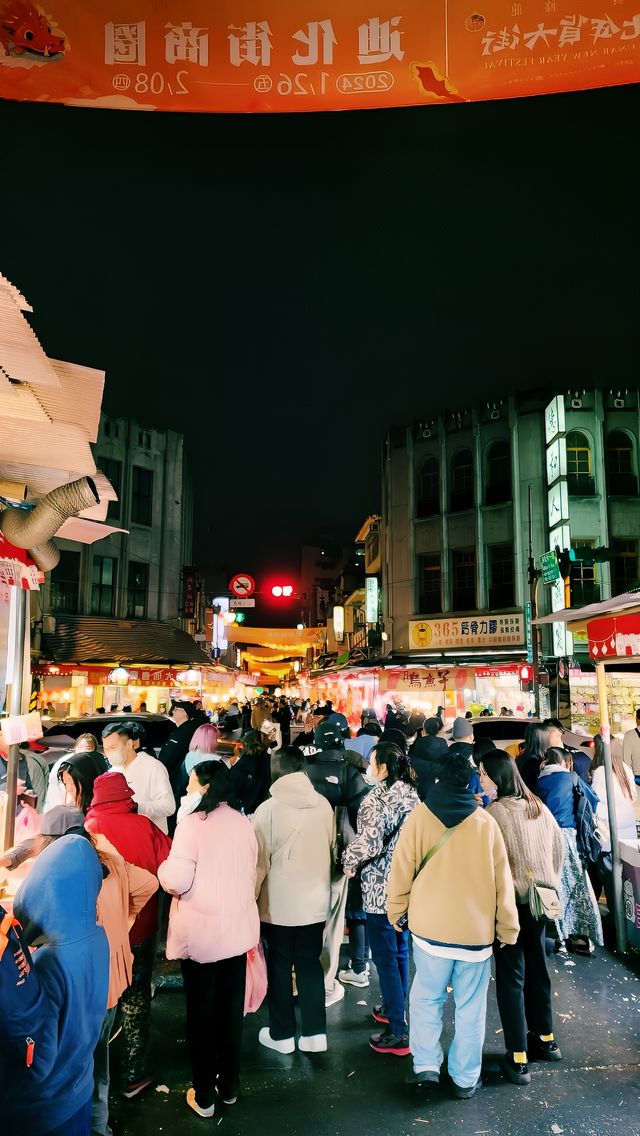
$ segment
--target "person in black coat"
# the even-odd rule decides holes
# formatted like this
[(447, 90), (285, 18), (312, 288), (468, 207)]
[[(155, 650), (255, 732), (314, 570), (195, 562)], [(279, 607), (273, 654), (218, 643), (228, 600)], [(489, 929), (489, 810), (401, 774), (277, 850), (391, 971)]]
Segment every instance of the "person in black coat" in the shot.
[(327, 799), (334, 810), (339, 806), (345, 806), (348, 810), (350, 823), (355, 831), (359, 804), (370, 788), (363, 775), (355, 766), (347, 761), (342, 735), (339, 726), (322, 720), (314, 731), (314, 742), (320, 751), (307, 757), (306, 772), (316, 790)]
[(410, 752), (410, 762), (416, 774), (417, 780), (416, 788), (420, 799), (424, 802), (427, 791), (435, 782), (437, 762), (448, 753), (448, 746), (444, 736), (444, 724), (441, 718), (431, 717), (424, 722), (423, 735), (417, 738)]
[(176, 808), (179, 808), (182, 790), (180, 774), (183, 763), (189, 751), (192, 737), (198, 727), (209, 721), (204, 711), (196, 711), (193, 702), (184, 700), (174, 702), (172, 706), (171, 717), (176, 726), (161, 749), (158, 758), (168, 771), (176, 802)]
[(264, 736), (259, 730), (249, 730), (242, 738), (242, 752), (230, 769), (230, 777), (236, 801), (245, 815), (252, 815), (260, 805), (268, 798), (271, 781), (271, 758), (264, 742)]

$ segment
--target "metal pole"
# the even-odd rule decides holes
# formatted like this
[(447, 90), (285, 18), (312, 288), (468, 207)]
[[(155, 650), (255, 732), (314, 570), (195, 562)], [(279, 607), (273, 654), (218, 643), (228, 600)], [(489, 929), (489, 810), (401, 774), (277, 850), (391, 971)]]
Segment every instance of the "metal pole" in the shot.
[(539, 629), (534, 621), (538, 618), (537, 600), (538, 584), (533, 553), (533, 486), (529, 483), (528, 490), (528, 565), (529, 595), (531, 608), (532, 630), (532, 661), (534, 696), (534, 710), (536, 717), (540, 717), (539, 676), (539, 662), (540, 654)]
[(608, 817), (612, 856), (614, 911), (617, 950), (621, 953), (625, 953), (627, 948), (625, 931), (622, 888), (621, 864), (618, 841), (618, 831), (615, 801), (615, 787), (611, 756), (610, 740), (611, 736), (607, 696), (605, 667), (603, 662), (597, 662), (595, 665), (599, 706), (600, 728), (604, 751), (604, 762)]
[[(22, 712), (23, 682), (25, 639), (26, 617), (28, 591), (19, 585), (16, 590), (14, 613), (13, 665), (9, 711), (10, 716), (19, 716)], [(6, 789), (7, 799), (3, 847), (5, 851), (14, 844), (17, 786), (20, 755), (19, 742), (10, 746), (8, 752)]]

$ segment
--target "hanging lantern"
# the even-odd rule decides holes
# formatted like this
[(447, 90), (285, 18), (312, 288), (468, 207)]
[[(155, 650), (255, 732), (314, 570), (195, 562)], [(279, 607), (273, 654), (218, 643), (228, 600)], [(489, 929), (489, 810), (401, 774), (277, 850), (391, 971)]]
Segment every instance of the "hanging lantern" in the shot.
[(129, 679), (129, 672), (124, 666), (118, 666), (111, 671), (108, 677), (109, 683), (114, 685), (123, 686), (127, 684)]
[(180, 685), (199, 686), (201, 681), (201, 672), (194, 668), (188, 668), (187, 670), (177, 673), (176, 678)]

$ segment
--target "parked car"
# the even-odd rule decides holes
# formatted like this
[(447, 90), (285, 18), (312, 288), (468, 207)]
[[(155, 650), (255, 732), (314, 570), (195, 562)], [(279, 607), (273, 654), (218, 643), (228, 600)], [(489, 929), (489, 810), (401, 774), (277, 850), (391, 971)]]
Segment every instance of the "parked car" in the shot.
[(47, 748), (45, 756), (51, 765), (59, 756), (61, 751), (72, 748), (80, 734), (91, 733), (96, 737), (99, 747), (101, 743), (102, 732), (106, 726), (115, 722), (130, 721), (138, 722), (144, 726), (146, 733), (146, 748), (157, 755), (175, 726), (171, 719), (162, 715), (147, 713), (106, 713), (106, 714), (81, 717), (72, 717), (52, 723), (45, 729), (42, 742)]
[[(471, 719), (475, 739), (488, 738), (494, 741), (497, 748), (507, 751), (513, 756), (517, 756), (520, 743), (523, 742), (527, 725), (541, 722), (539, 718), (515, 717), (508, 716), (502, 717), (478, 717)], [(563, 737), (564, 741), (569, 748), (591, 750), (593, 743), (593, 738), (565, 730)]]

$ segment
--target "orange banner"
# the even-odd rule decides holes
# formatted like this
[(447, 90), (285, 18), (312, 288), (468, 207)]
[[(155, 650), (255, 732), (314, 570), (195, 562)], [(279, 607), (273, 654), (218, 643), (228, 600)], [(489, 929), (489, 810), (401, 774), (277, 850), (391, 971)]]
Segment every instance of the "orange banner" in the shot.
[(45, 7), (22, 0), (0, 0), (0, 98), (126, 109), (216, 112), (275, 112), (341, 110), (487, 100), (609, 86), (640, 81), (640, 0), (481, 0), (476, 9), (469, 0), (405, 0), (374, 5), (365, 0), (216, 0), (89, 0), (47, 0)]

